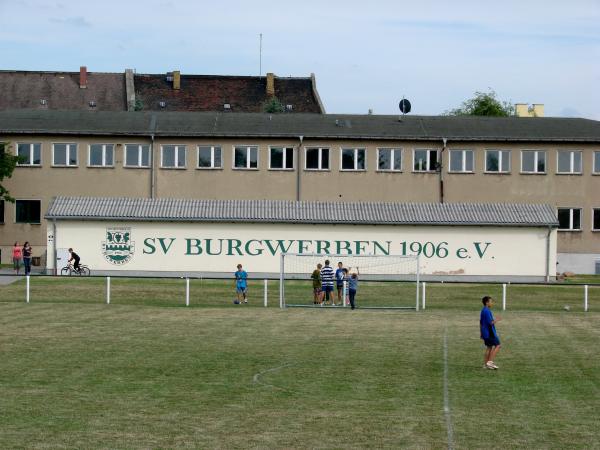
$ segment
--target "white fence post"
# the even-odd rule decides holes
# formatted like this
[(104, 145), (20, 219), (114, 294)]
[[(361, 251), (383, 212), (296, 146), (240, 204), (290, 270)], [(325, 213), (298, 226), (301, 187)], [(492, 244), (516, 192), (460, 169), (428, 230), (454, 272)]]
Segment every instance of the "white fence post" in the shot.
[(342, 298), (343, 296), (342, 303), (343, 307), (346, 307), (346, 298), (348, 294), (348, 283), (345, 279), (343, 282)]
[(584, 311), (587, 312), (588, 310), (588, 285), (585, 285), (584, 288)]
[(264, 279), (264, 307), (267, 307), (268, 305), (268, 279)]
[(502, 310), (505, 311), (506, 309), (506, 288), (507, 286), (505, 282), (502, 286), (503, 286), (502, 299)]
[(26, 277), (26, 303), (30, 303), (30, 277), (28, 274)]
[(422, 282), (422, 310), (425, 310), (426, 306), (426, 282)]
[(186, 306), (189, 306), (190, 298), (190, 280), (187, 276), (186, 278)]
[(111, 281), (109, 276), (107, 277), (106, 278), (106, 304), (110, 304), (110, 299)]

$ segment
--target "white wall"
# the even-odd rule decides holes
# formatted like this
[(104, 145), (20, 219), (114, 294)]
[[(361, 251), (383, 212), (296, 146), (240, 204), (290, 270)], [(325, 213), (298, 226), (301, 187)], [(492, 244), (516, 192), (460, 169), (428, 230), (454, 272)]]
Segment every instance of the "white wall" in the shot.
[[(56, 235), (48, 243), (49, 249), (73, 247), (87, 265), (94, 271), (124, 270), (129, 271), (220, 272), (231, 273), (239, 262), (252, 273), (275, 273), (279, 271), (281, 244), (291, 253), (347, 253), (382, 254), (382, 248), (392, 254), (411, 254), (421, 243), (429, 257), (421, 257), (421, 273), (428, 274), (500, 275), (505, 276), (545, 276), (547, 260), (547, 228), (505, 227), (391, 226), (337, 225), (200, 223), (155, 222), (57, 221)], [(107, 230), (128, 228), (130, 242), (133, 246), (130, 260), (117, 264), (111, 263), (103, 253), (103, 244), (108, 243)], [(556, 260), (556, 231), (552, 231), (550, 238), (550, 275), (554, 275)], [(51, 224), (47, 235), (52, 236)]]

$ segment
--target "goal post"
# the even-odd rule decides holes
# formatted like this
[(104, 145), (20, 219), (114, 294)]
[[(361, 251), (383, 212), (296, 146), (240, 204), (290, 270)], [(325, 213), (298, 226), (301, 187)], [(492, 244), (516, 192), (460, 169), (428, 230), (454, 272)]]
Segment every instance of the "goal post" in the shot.
[[(376, 255), (316, 254), (282, 253), (280, 263), (280, 307), (335, 307), (349, 307), (348, 285), (353, 275), (358, 279), (355, 304), (358, 309), (402, 309), (419, 310), (420, 294), (420, 274), (419, 255)], [(332, 299), (324, 302), (324, 293), (315, 292), (313, 281), (319, 281), (312, 278), (313, 273), (322, 274), (317, 268), (318, 263), (324, 267), (327, 260), (335, 275), (339, 262), (346, 271), (343, 280), (337, 280), (334, 275)], [(341, 288), (338, 293), (338, 282)]]

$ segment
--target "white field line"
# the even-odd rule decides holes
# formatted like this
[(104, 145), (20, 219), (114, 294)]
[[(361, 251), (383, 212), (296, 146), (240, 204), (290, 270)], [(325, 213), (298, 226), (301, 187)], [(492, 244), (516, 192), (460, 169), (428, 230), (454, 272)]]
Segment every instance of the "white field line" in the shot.
[(448, 342), (447, 323), (444, 326), (443, 355), (444, 362), (443, 379), (444, 410), (445, 419), (446, 419), (448, 449), (451, 450), (453, 449), (453, 429), (452, 424), (450, 407), (449, 400), (449, 392), (448, 369)]
[(292, 365), (291, 363), (288, 363), (272, 368), (256, 373), (253, 377), (253, 383), (279, 390), (286, 391), (286, 389), (267, 383), (263, 382), (260, 378), (264, 375), (271, 372), (275, 372)]

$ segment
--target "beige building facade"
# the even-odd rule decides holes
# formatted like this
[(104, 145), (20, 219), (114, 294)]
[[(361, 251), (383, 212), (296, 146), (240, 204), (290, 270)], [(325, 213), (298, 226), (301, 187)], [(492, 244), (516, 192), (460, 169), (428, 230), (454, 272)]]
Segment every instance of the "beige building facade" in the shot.
[[(44, 258), (46, 250), (46, 226), (44, 215), (54, 196), (158, 198), (288, 200), (311, 201), (431, 203), (545, 203), (555, 206), (560, 225), (557, 238), (558, 270), (592, 274), (600, 264), (600, 123), (581, 119), (520, 118), (473, 122), (459, 118), (432, 118), (408, 125), (391, 116), (355, 116), (295, 115), (248, 114), (237, 117), (208, 113), (187, 113), (198, 118), (179, 119), (166, 113), (158, 116), (158, 125), (148, 127), (148, 116), (130, 126), (112, 115), (87, 117), (84, 126), (76, 116), (38, 116), (34, 128), (21, 117), (11, 117), (11, 125), (0, 126), (0, 141), (6, 142), (6, 151), (24, 157), (11, 178), (2, 182), (18, 203), (4, 203), (0, 211), (0, 246), (3, 264), (9, 262), (12, 243), (28, 241), (34, 246), (34, 255)], [(201, 125), (225, 119), (233, 121), (220, 130)], [(443, 121), (442, 131), (433, 130)]]

